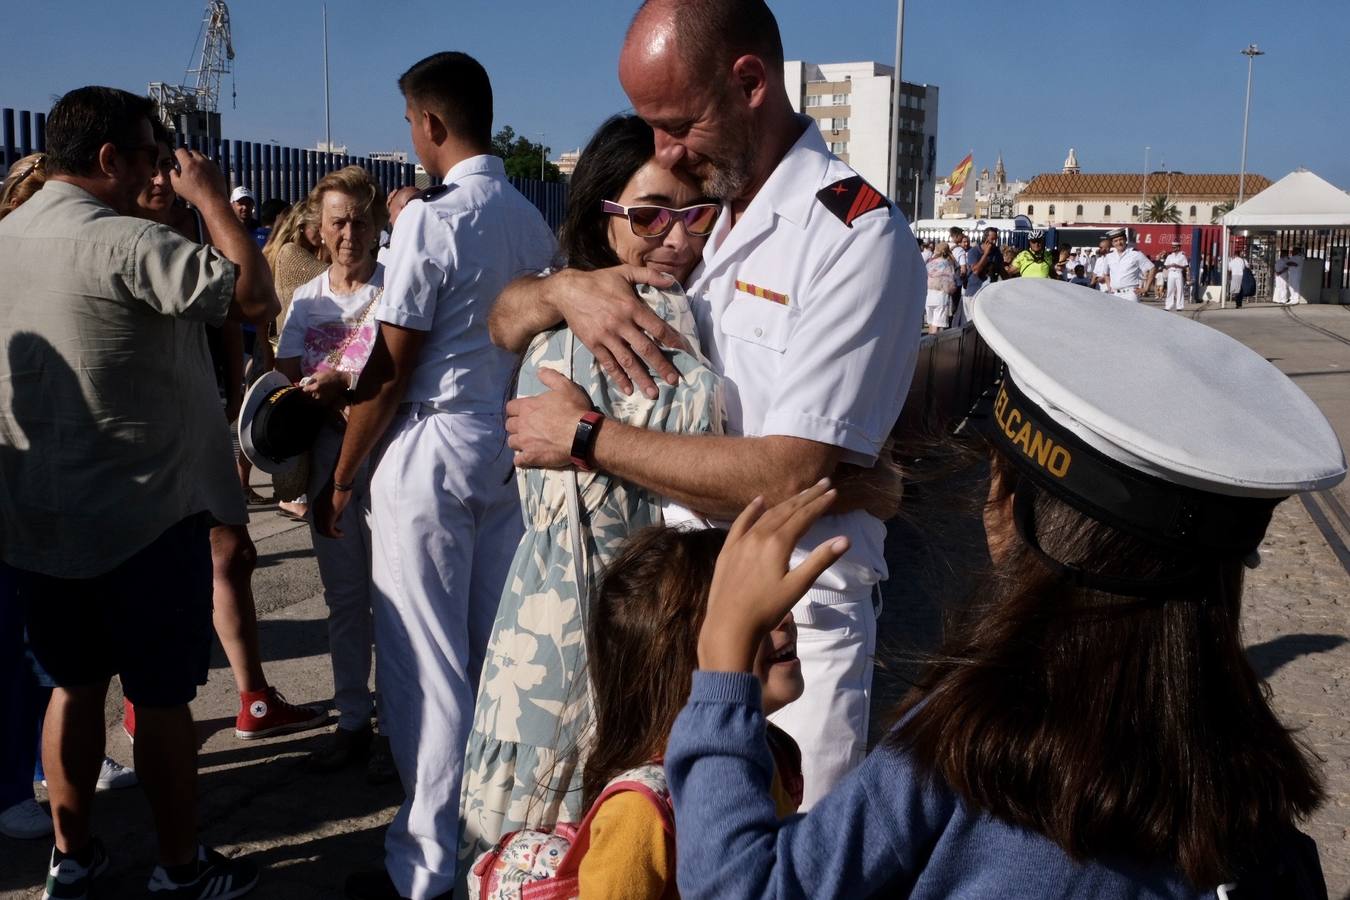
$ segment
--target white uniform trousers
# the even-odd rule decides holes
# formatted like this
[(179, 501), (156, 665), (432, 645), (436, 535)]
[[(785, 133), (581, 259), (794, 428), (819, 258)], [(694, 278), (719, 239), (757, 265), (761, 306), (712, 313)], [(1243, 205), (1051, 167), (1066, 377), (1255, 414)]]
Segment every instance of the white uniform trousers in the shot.
[(406, 796), (385, 837), (386, 867), (401, 896), (422, 900), (450, 891), (454, 887), (458, 840), (458, 814), (465, 748), (484, 654), (505, 578), (523, 528), (510, 451), (506, 446), (503, 420), (499, 416), (440, 413), (417, 405), (391, 423), (372, 475), (371, 496), (377, 687), (382, 708), (381, 717)]
[(1133, 302), (1138, 302), (1140, 299), (1139, 288), (1135, 287), (1128, 287), (1130, 288), (1114, 289), (1110, 292), (1115, 296)]
[[(370, 466), (367, 460), (354, 478), (349, 504), (339, 524), (344, 533), (342, 538), (328, 538), (318, 533), (311, 522), (311, 535), (328, 610), (328, 633), (339, 729), (353, 730), (368, 727), (373, 709), (369, 686), (372, 663), (372, 639), (371, 538), (369, 515)], [(326, 425), (320, 431), (312, 451), (309, 496), (317, 496), (333, 472), (343, 439), (343, 431)]]
[(1181, 271), (1176, 269), (1168, 269), (1167, 274), (1166, 298), (1165, 309), (1184, 310), (1185, 305), (1184, 286), (1184, 279)]
[(1286, 278), (1277, 275), (1275, 279), (1274, 289), (1272, 301), (1277, 304), (1286, 304), (1290, 302), (1290, 285)]
[(825, 796), (840, 779), (860, 763), (866, 754), (874, 659), (877, 640), (876, 616), (870, 587), (849, 593), (812, 588), (793, 609), (798, 631), (797, 647), (805, 688), (803, 696), (768, 718), (795, 738), (802, 752), (804, 783), (803, 813)]

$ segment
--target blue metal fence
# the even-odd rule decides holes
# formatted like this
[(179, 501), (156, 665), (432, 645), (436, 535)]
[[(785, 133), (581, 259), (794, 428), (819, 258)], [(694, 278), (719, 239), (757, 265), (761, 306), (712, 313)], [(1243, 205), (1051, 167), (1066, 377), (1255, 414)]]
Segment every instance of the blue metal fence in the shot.
[[(179, 144), (201, 152), (217, 162), (231, 186), (247, 186), (260, 202), (273, 198), (280, 198), (290, 203), (301, 201), (325, 174), (348, 165), (357, 165), (367, 170), (386, 191), (416, 183), (415, 165), (264, 143), (236, 140), (209, 141), (204, 138), (185, 138), (179, 135)], [(0, 112), (0, 178), (7, 174), (10, 166), (23, 156), (46, 149), (46, 114), (3, 108)], [(538, 208), (555, 232), (562, 222), (567, 196), (567, 184), (547, 183), (532, 179), (511, 178), (511, 183)]]

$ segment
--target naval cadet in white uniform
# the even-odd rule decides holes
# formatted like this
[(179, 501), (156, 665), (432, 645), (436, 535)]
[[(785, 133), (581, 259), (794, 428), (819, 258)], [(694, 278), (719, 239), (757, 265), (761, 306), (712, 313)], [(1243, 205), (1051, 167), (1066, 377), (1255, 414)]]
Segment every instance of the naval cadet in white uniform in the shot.
[[(760, 0), (683, 5), (673, 0), (649, 0), (634, 18), (620, 58), (620, 79), (637, 113), (654, 127), (657, 162), (692, 174), (706, 193), (728, 201), (688, 288), (704, 352), (726, 382), (727, 436), (666, 435), (604, 420), (586, 452), (598, 467), (669, 498), (668, 519), (693, 511), (724, 525), (757, 497), (774, 504), (826, 476), (850, 472), (882, 481), (878, 460), (908, 391), (917, 353), (926, 287), (920, 255), (902, 214), (828, 149), (814, 121), (794, 114), (784, 87), (781, 41), (773, 15)], [(815, 524), (795, 551), (798, 560), (823, 540), (846, 534), (852, 546), (794, 609), (806, 694), (773, 718), (801, 745), (807, 808), (865, 755), (876, 630), (873, 593), (886, 576), (884, 512), (855, 498)], [(493, 335), (504, 347), (521, 348), (537, 330), (563, 318), (609, 367), (610, 375), (651, 388), (648, 365), (664, 376), (670, 366), (640, 329), (667, 340), (637, 307), (629, 282), (646, 276), (641, 270), (622, 268), (517, 282), (500, 300), (493, 314)], [(580, 415), (590, 408), (580, 391), (559, 378), (560, 386), (547, 394), (511, 402), (507, 424), (518, 465), (565, 467)], [(606, 318), (623, 322), (607, 331), (595, 323)]]
[(1115, 296), (1132, 301), (1138, 301), (1147, 289), (1151, 272), (1156, 268), (1145, 254), (1129, 246), (1125, 228), (1119, 228), (1108, 233), (1113, 248), (1105, 258), (1106, 280), (1107, 291)]
[(1181, 241), (1173, 239), (1171, 252), (1164, 260), (1163, 264), (1167, 274), (1165, 309), (1181, 311), (1185, 306), (1185, 289), (1189, 282), (1189, 260), (1181, 250)]
[(376, 313), (381, 334), (360, 382), (332, 484), (316, 506), (320, 530), (332, 534), (360, 460), (374, 452), (370, 495), (377, 678), (381, 718), (407, 796), (386, 835), (385, 871), (353, 874), (347, 885), (348, 898), (434, 898), (453, 889), (457, 856), (458, 807), (465, 745), (486, 644), (509, 565), (523, 527), (502, 418), (516, 359), (491, 343), (485, 321), (492, 302), (509, 279), (549, 266), (556, 251), (554, 236), (536, 209), (508, 183), (501, 160), (490, 153), (492, 99), (487, 73), (464, 53), (439, 53), (418, 63), (400, 78), (414, 147), (427, 172), (442, 182), (408, 203), (393, 234), (382, 299)]

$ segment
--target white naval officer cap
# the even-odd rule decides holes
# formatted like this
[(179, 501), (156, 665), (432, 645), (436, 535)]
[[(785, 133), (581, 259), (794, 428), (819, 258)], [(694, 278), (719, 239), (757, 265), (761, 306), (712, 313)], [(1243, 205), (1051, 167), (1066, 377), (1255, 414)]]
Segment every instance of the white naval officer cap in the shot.
[(1005, 365), (1001, 382), (984, 396), (969, 420), (1036, 485), (1084, 512), (1147, 541), (1242, 557), (1257, 549), (1278, 500), (1297, 492), (1325, 489), (1345, 478), (1346, 462), (1339, 440), (1321, 411), (1297, 385), (1257, 353), (1207, 325), (1139, 304), (1120, 303), (1084, 287), (1046, 279), (1012, 279), (985, 287), (973, 313), (974, 328)]

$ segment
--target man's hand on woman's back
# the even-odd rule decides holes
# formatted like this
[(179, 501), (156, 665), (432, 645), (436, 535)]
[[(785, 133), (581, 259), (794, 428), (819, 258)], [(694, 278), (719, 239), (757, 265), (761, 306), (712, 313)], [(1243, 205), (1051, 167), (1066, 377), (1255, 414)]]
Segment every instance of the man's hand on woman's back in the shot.
[(672, 277), (654, 269), (620, 264), (610, 268), (588, 271), (566, 268), (542, 278), (527, 276), (509, 284), (499, 297), (488, 323), (493, 340), (500, 346), (520, 354), (535, 335), (563, 321), (599, 361), (604, 371), (624, 394), (631, 394), (634, 384), (647, 395), (655, 398), (656, 388), (650, 370), (672, 385), (678, 382), (678, 373), (660, 346), (688, 348), (682, 336), (636, 296), (633, 286), (643, 283), (666, 289), (675, 283)]

